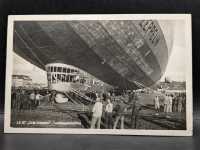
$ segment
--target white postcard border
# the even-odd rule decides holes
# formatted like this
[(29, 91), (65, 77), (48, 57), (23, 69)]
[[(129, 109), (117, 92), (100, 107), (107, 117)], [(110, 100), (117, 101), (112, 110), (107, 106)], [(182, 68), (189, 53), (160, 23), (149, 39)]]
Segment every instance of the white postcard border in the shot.
[[(7, 48), (6, 69), (5, 102), (5, 108), (4, 131), (6, 133), (30, 133), (53, 134), (101, 134), (122, 135), (144, 135), (167, 136), (192, 136), (193, 132), (193, 107), (192, 103), (193, 98), (192, 93), (192, 49), (191, 14), (123, 14), (95, 15), (91, 15), (86, 15), (12, 15), (8, 17), (7, 40)], [(187, 48), (186, 54), (187, 58), (186, 75), (187, 73), (186, 80), (186, 123), (186, 130), (151, 130), (145, 129), (147, 130), (133, 129), (91, 129), (57, 128), (14, 128), (10, 126), (11, 110), (11, 91), (13, 64), (13, 27), (14, 21), (46, 21), (83, 20), (141, 20), (144, 19), (171, 20), (184, 20), (186, 23), (185, 29), (186, 35), (186, 50)]]

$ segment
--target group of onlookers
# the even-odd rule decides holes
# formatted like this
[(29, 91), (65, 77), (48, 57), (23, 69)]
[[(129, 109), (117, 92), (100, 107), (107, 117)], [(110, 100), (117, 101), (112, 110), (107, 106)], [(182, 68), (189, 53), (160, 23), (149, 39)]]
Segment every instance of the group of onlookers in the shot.
[[(119, 96), (117, 97), (121, 100), (117, 100), (117, 98), (111, 94), (110, 93), (106, 94), (98, 94), (92, 95), (92, 98), (96, 99), (92, 109), (92, 116), (91, 121), (90, 128), (95, 128), (100, 129), (100, 127), (102, 123), (102, 115), (104, 115), (103, 119), (104, 117), (105, 128), (110, 129), (114, 129), (119, 128), (124, 129), (124, 124), (127, 112), (129, 112), (129, 114), (134, 113), (134, 102), (137, 101), (138, 97), (137, 98), (137, 93), (133, 92), (132, 93)], [(45, 98), (46, 96), (48, 99), (48, 103), (52, 104), (56, 102), (57, 98), (58, 99), (63, 101), (63, 97), (59, 97), (59, 94), (55, 91), (51, 91), (51, 93), (47, 93), (43, 97), (38, 90), (34, 90), (14, 89), (16, 90), (12, 90), (11, 100), (11, 104), (12, 110), (22, 111), (23, 110), (33, 110), (39, 106), (41, 102), (41, 100)], [(181, 112), (185, 111), (185, 107), (186, 99), (185, 94), (165, 94), (164, 97), (159, 96), (155, 96), (154, 100), (154, 104), (156, 112), (163, 112), (167, 113), (174, 112)]]
[[(174, 112), (181, 112), (185, 111), (185, 105), (186, 99), (185, 94), (165, 94), (164, 99), (162, 104), (161, 102), (161, 98), (158, 97), (160, 96), (155, 96), (154, 100), (154, 104), (156, 112), (162, 112), (162, 111), (167, 113)], [(163, 105), (163, 110), (161, 110), (161, 108)]]
[(168, 112), (166, 113), (171, 112), (172, 112), (172, 103), (173, 99), (172, 96), (173, 95), (167, 94), (166, 95), (164, 98), (164, 112)]
[(40, 102), (43, 97), (39, 92), (39, 91), (32, 90), (32, 91), (21, 89), (13, 89), (11, 95), (11, 106), (12, 110), (22, 111), (23, 110), (32, 110), (36, 108), (36, 107), (40, 105)]
[[(115, 129), (117, 128), (124, 129), (124, 127), (125, 117), (129, 109), (130, 110), (131, 110), (133, 105), (133, 99), (134, 97), (130, 95), (128, 99), (126, 99), (124, 95), (123, 98), (119, 101), (113, 101), (110, 97), (110, 96), (107, 97), (105, 101), (103, 97), (102, 98), (98, 96), (97, 95), (96, 101), (92, 109), (92, 115), (91, 124), (91, 128), (95, 128), (99, 129), (102, 122), (102, 115), (105, 114), (104, 116), (105, 120), (105, 128), (108, 129)], [(119, 123), (120, 121), (120, 125), (118, 125)]]

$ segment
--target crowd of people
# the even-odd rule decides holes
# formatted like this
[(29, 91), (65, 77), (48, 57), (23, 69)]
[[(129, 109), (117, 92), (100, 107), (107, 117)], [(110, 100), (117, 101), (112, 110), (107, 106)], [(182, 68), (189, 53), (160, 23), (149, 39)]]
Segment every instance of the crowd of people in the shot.
[[(130, 101), (132, 101), (133, 96), (128, 98), (127, 99), (126, 95), (120, 97), (120, 100), (116, 98), (115, 98), (114, 94), (107, 93), (99, 94), (95, 93), (95, 96), (93, 95), (95, 102), (92, 108), (92, 112), (91, 123), (90, 127), (99, 129), (102, 122), (102, 115), (104, 115), (105, 121), (105, 128), (110, 129), (114, 128), (119, 128), (123, 129), (124, 127), (124, 122), (126, 113), (128, 109), (132, 108)], [(42, 103), (40, 102), (45, 100), (48, 104), (52, 105), (58, 101), (55, 100), (60, 99), (59, 94), (59, 93), (55, 91), (47, 92), (41, 95), (41, 91), (37, 90), (14, 89), (13, 88), (11, 95), (11, 105), (12, 111), (23, 112), (26, 110), (31, 111), (36, 109), (36, 108)]]
[[(136, 107), (135, 103), (133, 106), (133, 102), (136, 102), (138, 99), (137, 93), (133, 93), (135, 94), (129, 94), (127, 100), (126, 96), (128, 95), (123, 95), (121, 99), (120, 100), (116, 102), (116, 100), (112, 101), (110, 97), (106, 98), (106, 103), (104, 98), (101, 99), (101, 98), (97, 96), (96, 101), (93, 107), (92, 111), (91, 128), (95, 128), (99, 129), (101, 124), (102, 116), (103, 113), (105, 113), (105, 124), (107, 129), (115, 129), (117, 128), (124, 129), (124, 123), (126, 118), (129, 117), (129, 119), (128, 120), (136, 114), (131, 115), (131, 112), (135, 114), (135, 110), (134, 110)], [(185, 112), (186, 108), (185, 109), (186, 103), (186, 95), (183, 93), (179, 94), (166, 94), (163, 96), (155, 96), (154, 101), (155, 110), (157, 114), (160, 112), (168, 113), (175, 112)], [(129, 115), (125, 115), (127, 114), (127, 111)]]
[[(134, 93), (130, 93), (127, 97), (127, 95), (124, 95), (120, 98), (121, 99), (116, 101), (109, 93), (108, 96), (104, 96), (100, 97), (101, 96), (96, 96), (96, 101), (93, 107), (92, 112), (91, 127), (92, 129), (96, 128), (99, 129), (100, 127), (103, 113), (104, 113), (105, 121), (105, 128), (108, 129), (115, 129), (117, 128), (124, 129), (124, 124), (127, 112), (129, 112), (129, 114), (131, 114), (132, 111), (135, 107), (132, 106), (135, 105), (134, 101), (137, 100), (136, 96)], [(130, 115), (128, 116), (131, 117)]]
[[(89, 96), (93, 98), (95, 102), (91, 110), (92, 114), (91, 115), (90, 128), (95, 129), (100, 129), (103, 120), (106, 129), (117, 129), (115, 128), (125, 129), (124, 124), (125, 120), (130, 120), (132, 124), (133, 117), (135, 114), (136, 105), (136, 101), (138, 101), (138, 93), (134, 91), (130, 92), (116, 97), (114, 93), (110, 93), (96, 94), (98, 93), (89, 94)], [(36, 109), (45, 98), (48, 98), (47, 101), (51, 106), (59, 100), (60, 101), (64, 99), (66, 102), (66, 99), (59, 95), (56, 91), (46, 92), (45, 94), (41, 94), (42, 91), (36, 90), (13, 89), (11, 97), (11, 106), (13, 111), (17, 111), (32, 110)], [(156, 95), (154, 99), (154, 105), (156, 113), (162, 112), (166, 113), (175, 112), (184, 112), (185, 110), (186, 97), (185, 94), (166, 94), (163, 96)]]
[(34, 90), (17, 89), (13, 89), (11, 95), (11, 107), (13, 111), (18, 111), (29, 110), (33, 110), (37, 108), (37, 106), (41, 105), (40, 104), (40, 100), (41, 101), (43, 97), (39, 92), (40, 91)]
[[(162, 104), (161, 100), (162, 99), (158, 97), (160, 96), (155, 96), (154, 100), (154, 104), (156, 112), (163, 112), (167, 113), (174, 112), (184, 112), (185, 110), (186, 101), (186, 97), (185, 94), (181, 93), (182, 94), (165, 94), (164, 99)], [(162, 106), (163, 108), (163, 109), (161, 108)]]

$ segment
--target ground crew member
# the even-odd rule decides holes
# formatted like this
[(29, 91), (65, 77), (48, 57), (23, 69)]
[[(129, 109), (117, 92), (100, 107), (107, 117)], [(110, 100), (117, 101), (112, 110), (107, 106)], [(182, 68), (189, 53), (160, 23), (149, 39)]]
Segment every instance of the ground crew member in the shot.
[(92, 127), (94, 130), (95, 126), (96, 125), (97, 125), (97, 129), (100, 129), (101, 120), (103, 108), (103, 105), (100, 98), (98, 97), (96, 100), (96, 102), (92, 110), (93, 115), (92, 113), (91, 129)]
[(107, 99), (107, 104), (105, 109), (106, 115), (106, 125), (108, 129), (112, 129), (112, 122), (113, 124), (112, 117), (113, 105), (110, 100), (111, 99)]
[(160, 106), (159, 97), (157, 95), (154, 99), (154, 103), (156, 112), (159, 112), (160, 108)]

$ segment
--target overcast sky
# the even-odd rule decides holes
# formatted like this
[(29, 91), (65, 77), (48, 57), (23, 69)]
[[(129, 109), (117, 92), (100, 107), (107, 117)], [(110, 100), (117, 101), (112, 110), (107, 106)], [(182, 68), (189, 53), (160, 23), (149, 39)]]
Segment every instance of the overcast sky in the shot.
[[(185, 36), (184, 31), (185, 25), (183, 21), (159, 21), (160, 25), (163, 30), (166, 37), (166, 39), (170, 39), (172, 40), (167, 40), (168, 46), (168, 47), (172, 49), (171, 51), (171, 55), (169, 59), (166, 71), (161, 79), (162, 80), (166, 77), (170, 78), (172, 80), (180, 81), (184, 81), (185, 79), (185, 53), (186, 49), (185, 48)], [(31, 64), (19, 56), (15, 54), (14, 55), (14, 65), (13, 74), (22, 74), (29, 75), (33, 80), (33, 82), (40, 83), (45, 83), (47, 84), (46, 72)], [(172, 27), (174, 28), (169, 28), (169, 24)], [(174, 33), (172, 34), (167, 34), (169, 33)]]
[[(185, 40), (186, 42), (185, 33), (185, 22), (181, 20), (177, 21), (171, 21), (171, 25), (173, 26), (173, 36), (172, 34), (173, 42), (170, 44), (172, 45), (171, 50), (171, 54), (169, 58), (167, 67), (165, 72), (162, 78), (160, 79), (162, 80), (166, 77), (168, 77), (172, 79), (172, 80), (181, 81), (185, 81), (186, 78), (185, 73), (185, 63), (186, 53), (186, 49)], [(167, 26), (166, 21), (159, 21), (160, 25), (163, 30), (165, 35), (167, 35), (166, 32)], [(167, 36), (166, 39), (168, 39)]]
[(32, 79), (34, 83), (40, 83), (47, 84), (47, 82), (46, 71), (43, 70), (33, 65), (27, 61), (16, 54), (14, 54), (14, 61), (13, 74), (20, 74), (29, 75)]

